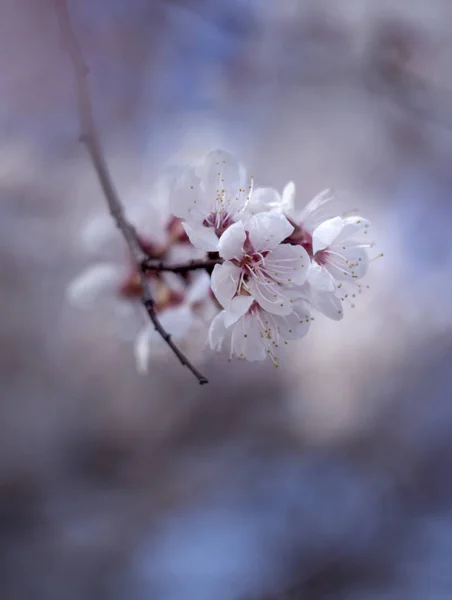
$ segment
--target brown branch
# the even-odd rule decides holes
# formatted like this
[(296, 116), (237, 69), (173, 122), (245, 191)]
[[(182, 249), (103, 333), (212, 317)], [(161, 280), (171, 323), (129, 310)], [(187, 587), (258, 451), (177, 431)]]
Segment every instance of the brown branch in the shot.
[(205, 269), (209, 273), (211, 273), (215, 265), (224, 263), (222, 258), (215, 258), (213, 259), (192, 260), (185, 263), (178, 263), (173, 265), (169, 265), (161, 261), (157, 262), (152, 259), (145, 259), (142, 263), (142, 269), (145, 271), (168, 271), (180, 274), (183, 274), (193, 270)]
[(72, 63), (76, 82), (76, 89), (79, 115), (82, 132), (81, 139), (86, 146), (108, 205), (109, 210), (118, 228), (123, 236), (140, 275), (140, 280), (142, 291), (142, 302), (155, 329), (171, 349), (183, 365), (187, 367), (195, 376), (201, 385), (208, 382), (207, 378), (199, 372), (196, 368), (173, 342), (169, 333), (162, 326), (155, 311), (155, 303), (150, 290), (149, 283), (141, 266), (147, 257), (141, 246), (135, 229), (128, 221), (124, 213), (123, 207), (109, 172), (103, 152), (93, 114), (91, 98), (87, 77), (89, 71), (85, 63), (83, 55), (72, 26), (66, 0), (54, 0), (55, 7), (59, 23), (62, 39)]

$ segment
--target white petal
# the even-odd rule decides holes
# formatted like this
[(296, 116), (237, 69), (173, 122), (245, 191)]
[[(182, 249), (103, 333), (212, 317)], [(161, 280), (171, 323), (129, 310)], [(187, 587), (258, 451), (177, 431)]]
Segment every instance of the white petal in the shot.
[(343, 219), (344, 223), (344, 227), (334, 243), (338, 244), (350, 238), (364, 233), (370, 226), (370, 222), (367, 220), (359, 216), (350, 216)]
[(282, 315), (290, 314), (293, 309), (293, 301), (292, 294), (288, 293), (284, 288), (276, 283), (263, 283), (252, 279), (246, 284), (249, 292), (263, 309), (273, 314)]
[(121, 282), (124, 274), (121, 268), (116, 265), (108, 263), (100, 263), (92, 266), (83, 271), (73, 280), (69, 284), (66, 291), (66, 297), (68, 301), (78, 308), (85, 309), (91, 308), (98, 302), (118, 296)]
[(341, 213), (335, 206), (336, 202), (332, 190), (328, 189), (320, 193), (309, 202), (300, 215), (299, 220), (304, 230), (308, 231), (310, 234), (323, 222)]
[(212, 251), (213, 252), (218, 250), (218, 238), (213, 228), (204, 226), (203, 224), (183, 222), (183, 226), (191, 243), (198, 249), (208, 252)]
[(241, 272), (240, 268), (228, 261), (227, 261), (220, 265), (215, 265), (214, 269), (211, 276), (211, 287), (214, 294), (218, 301), (224, 308), (228, 307), (233, 297), (236, 293)]
[(324, 291), (312, 290), (312, 305), (326, 316), (337, 321), (342, 319), (343, 315), (342, 304), (339, 298), (336, 297), (334, 293)]
[[(366, 250), (363, 248), (346, 248), (345, 250), (339, 246), (333, 246), (331, 250), (335, 250), (338, 254), (331, 254), (330, 252), (326, 251), (327, 262), (325, 266), (335, 279), (344, 280), (349, 280), (352, 278), (362, 278), (367, 272), (369, 262)], [(341, 256), (336, 255), (341, 253)]]
[(254, 303), (254, 298), (251, 296), (240, 295), (233, 298), (228, 308), (225, 312), (224, 317), (224, 321), (225, 327), (229, 327), (237, 321), (241, 317), (246, 314), (250, 307)]
[(260, 251), (271, 250), (275, 248), (294, 231), (294, 227), (289, 222), (283, 215), (277, 212), (267, 212), (255, 215), (248, 221), (247, 226), (251, 243), (255, 251)]
[(90, 252), (96, 252), (105, 248), (106, 245), (114, 242), (116, 232), (114, 224), (109, 215), (105, 215), (93, 217), (83, 228), (81, 234), (81, 243), (84, 248)]
[(195, 273), (192, 274), (193, 279), (189, 286), (187, 293), (186, 300), (187, 304), (192, 305), (203, 301), (207, 299), (209, 294), (211, 279), (208, 273), (204, 271)]
[(155, 333), (153, 329), (149, 324), (138, 333), (134, 343), (134, 356), (137, 370), (139, 374), (145, 374), (148, 370), (149, 362), (151, 355), (151, 350), (153, 346), (153, 333)]
[[(137, 230), (140, 236), (149, 241), (155, 245), (164, 245), (167, 239), (166, 224), (170, 214), (157, 206), (151, 206), (149, 200), (143, 199), (141, 203), (135, 203), (131, 209), (126, 211), (129, 220)], [(158, 199), (156, 199), (156, 204), (158, 203)]]
[(274, 188), (258, 188), (253, 192), (249, 202), (248, 203), (246, 212), (248, 216), (250, 216), (276, 208), (281, 207), (281, 199), (279, 193)]
[(334, 281), (331, 276), (326, 269), (314, 261), (312, 262), (309, 269), (308, 276), (308, 280), (309, 284), (312, 288), (321, 292), (333, 292), (334, 294), (335, 288)]
[[(171, 272), (166, 272), (164, 271), (160, 273), (160, 276), (171, 291), (178, 293), (183, 294), (186, 288), (186, 283), (179, 274)], [(156, 289), (154, 293), (159, 293)]]
[(369, 264), (369, 258), (366, 249), (362, 248), (355, 248), (353, 249), (347, 249), (344, 253), (352, 266), (352, 270), (353, 274), (356, 278), (362, 278), (367, 272)]
[(273, 316), (275, 326), (277, 327), (277, 332), (271, 336), (275, 339), (282, 338), (282, 340), (299, 339), (305, 335), (309, 330), (311, 322), (310, 317), (310, 307), (304, 304), (295, 309), (291, 314), (284, 316)]
[[(135, 340), (134, 347), (134, 354), (136, 363), (137, 371), (142, 374), (147, 372), (151, 357), (161, 353), (165, 350), (165, 343), (152, 324), (148, 324), (138, 334)], [(189, 331), (193, 323), (193, 316), (189, 308), (185, 304), (177, 307), (164, 310), (158, 314), (159, 319), (162, 326), (171, 336), (175, 340), (181, 340)]]
[(187, 262), (191, 260), (196, 260), (205, 258), (205, 251), (200, 250), (196, 248), (191, 244), (187, 243), (180, 243), (176, 244), (173, 244), (168, 250), (165, 256), (165, 261), (168, 265), (172, 265), (177, 264), (183, 262)]
[(221, 236), (218, 245), (218, 250), (222, 258), (228, 260), (241, 257), (243, 248), (246, 238), (246, 234), (244, 224), (240, 221), (233, 224), (229, 227), (226, 230)]
[(309, 330), (311, 322), (310, 318), (312, 309), (311, 302), (306, 299), (300, 299), (295, 301), (294, 311), (287, 318), (291, 324), (291, 331), (287, 332), (293, 337), (297, 339), (304, 336)]
[(269, 253), (265, 260), (265, 270), (271, 278), (282, 284), (287, 285), (293, 283), (301, 286), (306, 280), (310, 263), (311, 262), (309, 256), (304, 248), (298, 245), (282, 244)]
[(161, 312), (158, 315), (160, 322), (163, 327), (171, 336), (174, 340), (181, 340), (188, 332), (193, 322), (193, 316), (189, 306), (184, 304), (179, 306), (166, 309)]
[(283, 190), (282, 195), (282, 209), (284, 213), (291, 215), (293, 212), (295, 207), (294, 204), (295, 194), (296, 190), (294, 182), (290, 180), (286, 185)]
[(336, 240), (344, 227), (344, 220), (340, 217), (335, 217), (320, 224), (313, 232), (313, 253), (320, 251), (332, 245)]
[(266, 351), (260, 333), (257, 321), (255, 316), (246, 314), (235, 324), (232, 334), (231, 345), (231, 352), (238, 358), (245, 359), (252, 362), (266, 359)]
[(209, 343), (212, 350), (220, 351), (226, 332), (224, 321), (224, 315), (225, 311), (222, 311), (213, 319), (210, 325), (208, 335)]
[(194, 170), (187, 167), (180, 170), (180, 174), (175, 178), (170, 198), (170, 208), (172, 213), (177, 217), (195, 222), (202, 222), (209, 213), (209, 208), (206, 204), (203, 193), (201, 191), (199, 178), (195, 174)]
[(200, 179), (202, 188), (206, 197), (213, 203), (218, 194), (218, 190), (228, 190), (230, 200), (237, 198), (239, 189), (245, 188), (246, 182), (246, 172), (243, 166), (236, 157), (222, 150), (216, 150), (208, 153), (196, 170), (196, 173)]

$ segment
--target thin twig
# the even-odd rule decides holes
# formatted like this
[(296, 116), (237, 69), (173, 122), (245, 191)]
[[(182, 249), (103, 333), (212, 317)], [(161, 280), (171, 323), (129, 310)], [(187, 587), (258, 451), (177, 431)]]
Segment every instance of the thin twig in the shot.
[(154, 259), (145, 259), (142, 263), (142, 269), (145, 271), (168, 271), (180, 274), (183, 274), (193, 270), (205, 269), (209, 273), (211, 273), (216, 264), (223, 264), (223, 258), (217, 258), (213, 259), (194, 260), (184, 263), (179, 263), (171, 265), (165, 263), (161, 261), (156, 263)]
[(73, 66), (76, 83), (77, 98), (80, 123), (82, 131), (81, 138), (87, 148), (108, 205), (109, 210), (116, 224), (123, 236), (140, 275), (140, 280), (142, 291), (142, 302), (156, 330), (181, 362), (185, 366), (194, 374), (201, 385), (208, 382), (207, 378), (201, 373), (196, 368), (173, 342), (169, 333), (162, 326), (155, 311), (155, 303), (150, 290), (149, 283), (141, 266), (148, 257), (142, 248), (136, 231), (125, 216), (122, 204), (110, 175), (103, 152), (93, 114), (91, 98), (87, 77), (89, 71), (85, 63), (83, 55), (72, 26), (66, 0), (54, 0), (63, 42), (67, 50)]

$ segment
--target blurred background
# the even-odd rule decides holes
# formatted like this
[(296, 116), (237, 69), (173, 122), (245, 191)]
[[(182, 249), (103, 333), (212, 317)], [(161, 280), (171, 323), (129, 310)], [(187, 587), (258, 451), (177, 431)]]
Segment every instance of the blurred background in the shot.
[(82, 224), (106, 209), (94, 172), (80, 143), (71, 64), (63, 50), (52, 1), (0, 0), (0, 272), (0, 392), (0, 597), (5, 600), (293, 600), (444, 600), (452, 598), (452, 270), (452, 69), (452, 3), (439, 0), (68, 0), (69, 10), (88, 63), (95, 110), (111, 172), (126, 204), (147, 193), (157, 173), (170, 159), (189, 159), (219, 146), (237, 154), (253, 173), (256, 183), (281, 189), (288, 180), (295, 180), (300, 207), (326, 186), (343, 191), (349, 205), (371, 219), (383, 259), (374, 262), (367, 281), (370, 287), (340, 324), (318, 317), (308, 335), (287, 356), (278, 371), (269, 365), (230, 363), (207, 352), (199, 363), (212, 382), (201, 389), (170, 353), (161, 356), (145, 378), (136, 374), (131, 345), (111, 333), (111, 316), (101, 305), (91, 312), (75, 311), (64, 299), (67, 285), (92, 259), (79, 243)]

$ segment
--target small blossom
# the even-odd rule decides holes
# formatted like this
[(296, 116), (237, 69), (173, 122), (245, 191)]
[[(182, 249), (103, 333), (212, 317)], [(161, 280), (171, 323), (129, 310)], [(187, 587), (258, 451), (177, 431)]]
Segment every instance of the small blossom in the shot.
[(340, 212), (338, 208), (336, 199), (332, 190), (328, 189), (322, 191), (309, 202), (303, 210), (297, 211), (295, 207), (295, 185), (291, 181), (291, 193), (286, 195), (286, 201), (281, 203), (280, 209), (287, 217), (294, 226), (294, 231), (292, 235), (291, 240), (303, 243), (307, 243), (316, 228), (325, 221), (336, 216)]
[(221, 312), (213, 319), (209, 331), (209, 341), (211, 348), (220, 352), (227, 340), (230, 344), (229, 357), (247, 360), (251, 362), (263, 360), (268, 356), (276, 367), (278, 365), (278, 356), (280, 351), (289, 341), (303, 337), (308, 332), (311, 322), (309, 302), (304, 298), (299, 298), (295, 301), (290, 314), (286, 315), (276, 315), (266, 311), (248, 294), (234, 297), (228, 309)]
[[(82, 247), (92, 255), (100, 259), (107, 253), (116, 258), (116, 262), (99, 260), (85, 269), (69, 283), (65, 296), (72, 306), (81, 309), (92, 309), (98, 306), (115, 316), (111, 321), (116, 333), (128, 342), (135, 339), (134, 348), (138, 371), (144, 372), (151, 357), (159, 353), (166, 345), (149, 324), (149, 318), (141, 302), (142, 289), (141, 278), (136, 265), (124, 250), (111, 218), (98, 216), (90, 220), (81, 233)], [(155, 309), (162, 324), (175, 339), (182, 340), (195, 325), (201, 331), (201, 323), (205, 325), (217, 311), (213, 309), (213, 301), (209, 295), (210, 278), (206, 272), (193, 272), (183, 275), (170, 272), (148, 271), (146, 278), (155, 302)], [(155, 195), (156, 205), (142, 198), (128, 205), (127, 216), (136, 228), (142, 245), (150, 257), (163, 261), (168, 265), (203, 258), (204, 254), (190, 244), (179, 219), (171, 215), (167, 205), (169, 197), (168, 177), (157, 182), (152, 191)]]
[(288, 315), (293, 309), (294, 293), (287, 288), (293, 284), (302, 285), (306, 280), (310, 259), (303, 247), (280, 243), (291, 234), (293, 228), (283, 215), (276, 213), (259, 213), (245, 222), (238, 222), (229, 227), (219, 239), (219, 254), (226, 262), (216, 266), (212, 274), (212, 289), (219, 302), (224, 308), (228, 308), (233, 298), (244, 293), (250, 294), (263, 309), (274, 314)]
[(217, 251), (219, 238), (226, 229), (240, 218), (252, 193), (252, 180), (248, 179), (244, 168), (235, 157), (221, 150), (217, 150), (209, 153), (198, 167), (194, 169), (185, 169), (175, 181), (171, 203), (174, 215), (184, 220), (183, 225), (188, 236), (193, 245), (203, 251)]
[[(210, 261), (203, 271), (180, 269), (183, 274), (149, 269), (144, 276), (150, 289), (159, 321), (181, 348), (189, 342), (190, 354), (200, 340), (205, 340), (206, 322), (211, 320), (208, 337), (211, 348), (220, 351), (227, 345), (230, 357), (257, 362), (268, 357), (278, 367), (280, 350), (291, 341), (303, 337), (309, 331), (313, 307), (335, 321), (343, 317), (343, 301), (353, 298), (362, 289), (358, 281), (366, 274), (370, 262), (367, 252), (371, 244), (368, 239), (370, 223), (360, 216), (341, 214), (336, 208), (334, 195), (328, 189), (317, 196), (301, 212), (295, 209), (295, 184), (289, 181), (281, 193), (271, 187), (254, 189), (242, 165), (231, 154), (218, 150), (209, 153), (195, 169), (173, 170), (157, 182), (152, 191), (156, 203), (141, 199), (126, 208), (127, 216), (135, 228), (141, 245), (148, 255), (169, 265), (197, 259), (222, 257), (222, 264), (216, 264), (210, 276)], [(84, 248), (98, 255), (98, 261), (86, 269), (69, 284), (66, 295), (69, 301), (80, 308), (89, 308), (95, 304), (114, 309), (120, 320), (128, 321), (128, 340), (132, 339), (137, 370), (141, 373), (147, 372), (150, 360), (165, 347), (141, 301), (143, 277), (137, 264), (124, 252), (117, 257), (112, 250), (117, 242), (116, 232), (109, 218), (93, 220), (83, 233), (82, 240)], [(105, 248), (110, 256), (109, 263), (102, 259)], [(168, 209), (171, 201), (174, 214)]]
[(316, 263), (325, 268), (333, 279), (337, 281), (362, 278), (367, 272), (369, 261), (366, 249), (372, 245), (360, 238), (366, 234), (370, 224), (367, 220), (357, 216), (351, 216), (346, 218), (336, 217), (324, 222), (314, 230), (312, 246), (313, 259)]
[(287, 217), (289, 216), (293, 208), (293, 202), (295, 191), (295, 186), (293, 182), (289, 182), (283, 189), (282, 196), (275, 188), (260, 188), (254, 189), (250, 199), (243, 213), (243, 218), (252, 217), (253, 215), (269, 211), (275, 211), (283, 213)]

